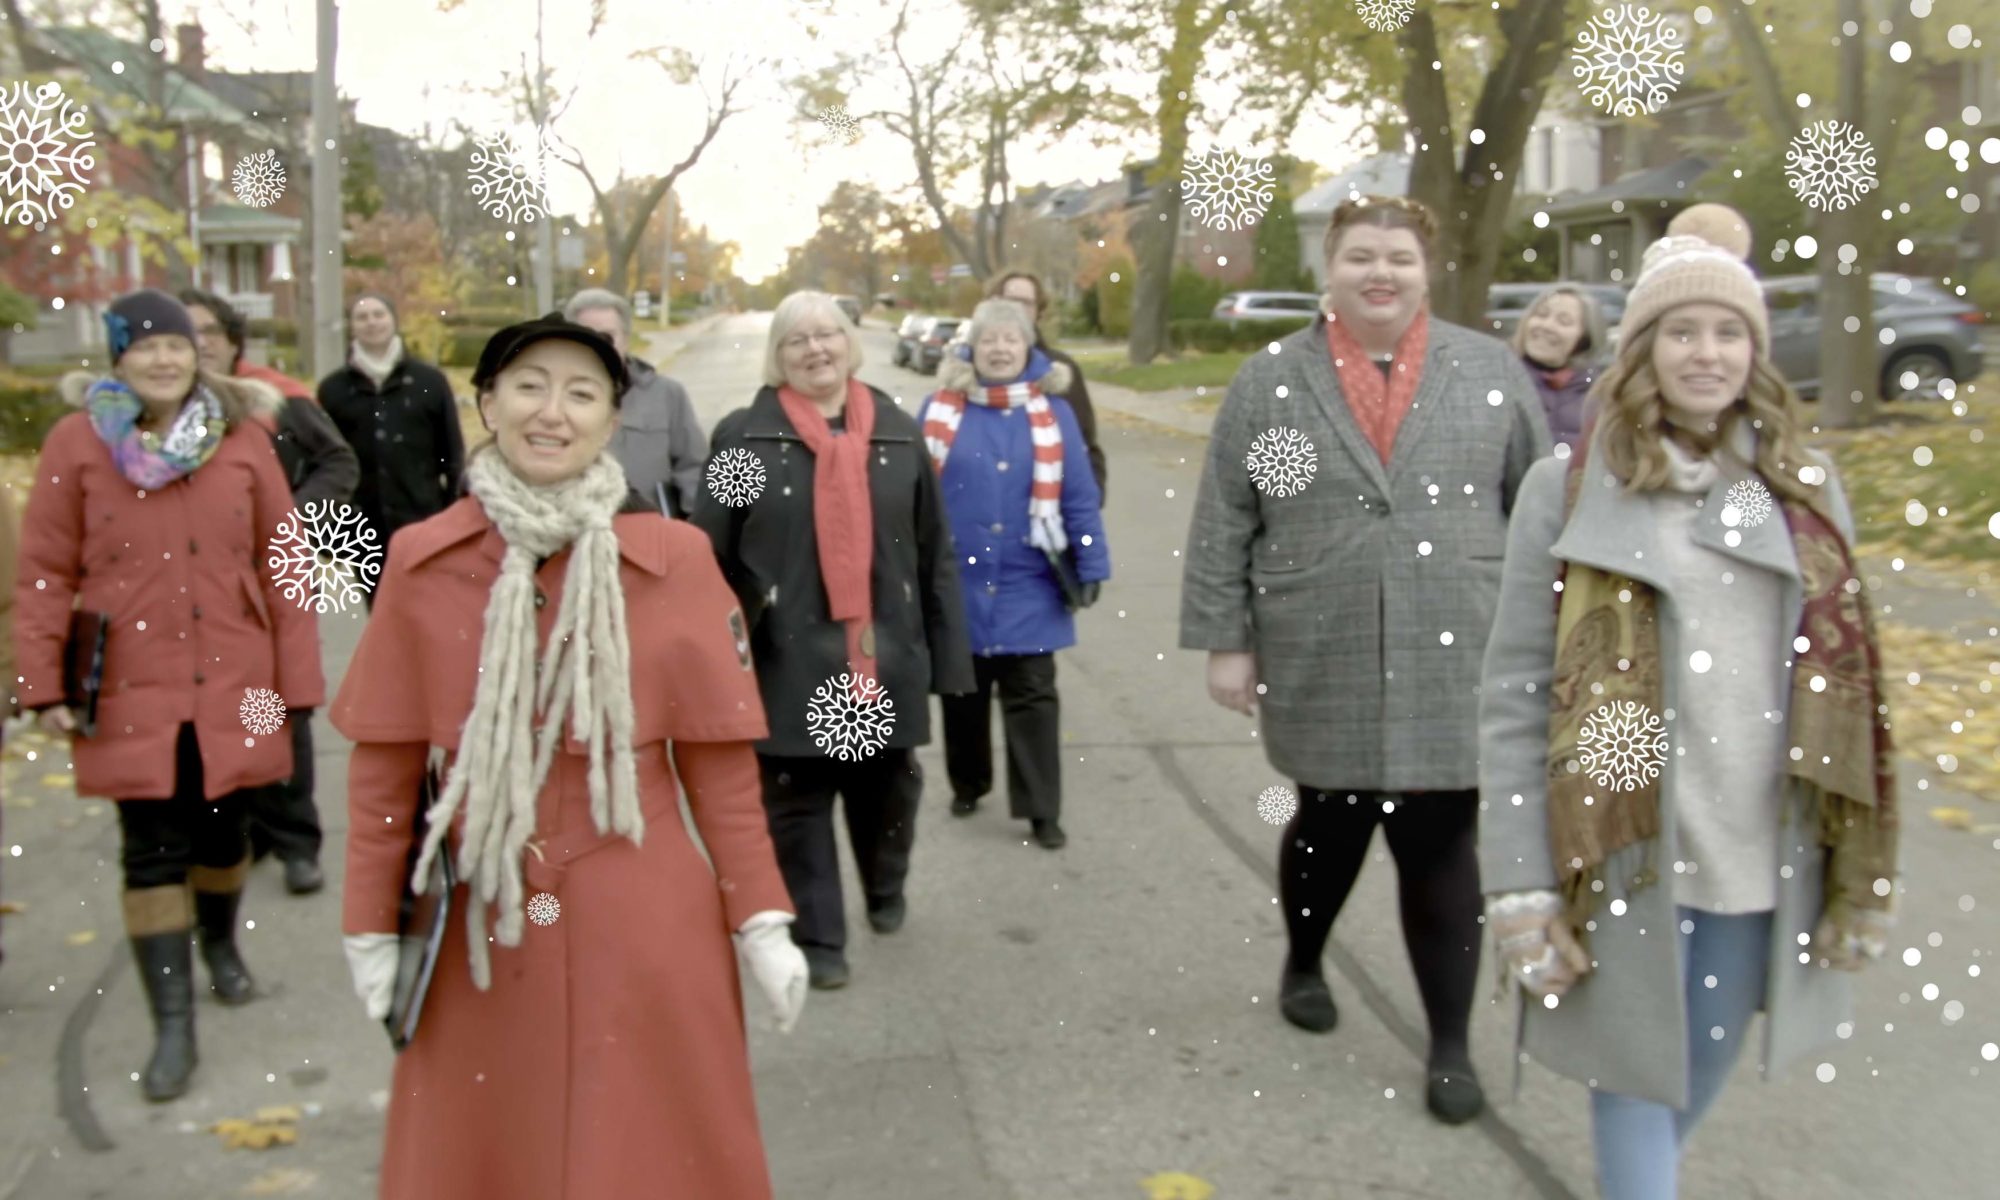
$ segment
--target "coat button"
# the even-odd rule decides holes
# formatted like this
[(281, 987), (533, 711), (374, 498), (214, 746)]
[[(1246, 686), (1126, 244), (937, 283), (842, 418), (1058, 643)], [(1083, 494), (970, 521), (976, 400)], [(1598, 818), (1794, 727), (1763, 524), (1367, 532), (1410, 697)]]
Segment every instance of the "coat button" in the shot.
[(997, 463), (996, 468), (999, 471), (1004, 472), (1009, 470), (1010, 464), (1004, 460)]
[(205, 675), (201, 673), (197, 672), (194, 677), (194, 683), (197, 685), (203, 685), (205, 682)]
[(1376, 516), (1385, 518), (1391, 516), (1391, 512), (1387, 504), (1376, 506), (1375, 511)]
[(997, 594), (998, 588), (996, 584), (990, 584), (985, 588), (989, 594)]
[(535, 597), (535, 606), (540, 609), (546, 606), (547, 598), (544, 593), (538, 590)]
[(995, 534), (1000, 534), (1004, 533), (1005, 529), (1004, 523), (1000, 522), (995, 522), (991, 527), (991, 532)]
[(198, 544), (192, 537), (189, 542), (189, 553), (192, 554), (198, 553)]
[(202, 611), (199, 605), (193, 607), (192, 612), (193, 619), (199, 620), (202, 616)]

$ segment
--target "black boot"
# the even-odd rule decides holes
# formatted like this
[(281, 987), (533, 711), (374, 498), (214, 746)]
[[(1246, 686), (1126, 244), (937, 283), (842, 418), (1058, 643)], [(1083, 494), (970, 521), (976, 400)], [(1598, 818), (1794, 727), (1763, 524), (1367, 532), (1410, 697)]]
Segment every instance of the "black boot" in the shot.
[(1319, 971), (1304, 972), (1294, 971), (1288, 967), (1281, 978), (1280, 993), (1280, 1009), (1285, 1019), (1297, 1027), (1316, 1033), (1330, 1032), (1338, 1025), (1338, 1010), (1323, 975)]
[(141, 1078), (144, 1095), (152, 1102), (171, 1100), (185, 1093), (197, 1061), (193, 1012), (193, 954), (188, 925), (188, 903), (185, 889), (180, 884), (126, 891), (123, 898), (125, 919), (136, 964), (155, 1025), (155, 1045)]
[(248, 864), (248, 859), (238, 867), (226, 869), (195, 868), (191, 875), (194, 886), (194, 916), (203, 958), (209, 970), (213, 990), (219, 1002), (231, 1006), (246, 1004), (255, 996), (255, 983), (240, 956), (235, 941), (242, 892), (241, 888)]

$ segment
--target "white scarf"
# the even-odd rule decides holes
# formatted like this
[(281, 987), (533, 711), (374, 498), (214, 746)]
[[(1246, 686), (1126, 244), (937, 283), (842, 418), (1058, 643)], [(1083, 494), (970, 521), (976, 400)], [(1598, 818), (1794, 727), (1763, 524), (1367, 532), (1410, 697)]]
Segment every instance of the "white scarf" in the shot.
[(404, 356), (404, 342), (398, 334), (390, 343), (381, 357), (370, 355), (357, 340), (351, 343), (349, 362), (372, 381), (378, 390)]
[[(518, 946), (523, 930), (523, 855), (536, 828), (536, 804), (567, 714), (573, 735), (586, 746), (592, 819), (600, 833), (616, 832), (640, 843), (644, 831), (632, 742), (631, 658), (617, 538), (611, 522), (628, 493), (625, 473), (615, 458), (605, 453), (576, 479), (538, 487), (522, 481), (496, 451), (474, 455), (465, 471), (468, 486), (507, 543), (500, 574), (491, 590), (484, 619), (476, 694), (444, 792), (428, 814), (429, 828), (413, 876), (420, 890), (456, 811), (463, 805), (467, 819), (459, 856), (459, 877), (469, 884), (468, 927), (471, 971), (477, 988), (491, 985), (484, 908), (496, 904), (495, 936), (502, 946)], [(552, 633), (537, 669), (536, 564), (567, 546), (573, 548)]]

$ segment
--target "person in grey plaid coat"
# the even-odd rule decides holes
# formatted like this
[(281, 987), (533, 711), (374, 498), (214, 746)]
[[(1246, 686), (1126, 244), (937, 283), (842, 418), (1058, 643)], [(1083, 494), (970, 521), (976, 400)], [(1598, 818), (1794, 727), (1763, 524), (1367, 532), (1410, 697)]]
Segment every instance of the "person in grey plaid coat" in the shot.
[(1279, 1007), (1290, 1022), (1317, 1033), (1333, 1030), (1339, 1016), (1320, 967), (1324, 945), (1380, 823), (1397, 863), (1402, 923), (1430, 1026), (1427, 1103), (1448, 1124), (1471, 1120), (1485, 1103), (1469, 1060), (1468, 1029), (1481, 937), (1475, 834), (1477, 811), (1476, 717), (1482, 655), (1496, 605), (1509, 511), (1527, 468), (1551, 449), (1538, 394), (1514, 353), (1497, 340), (1430, 317), (1427, 303), (1432, 214), (1411, 200), (1363, 196), (1337, 208), (1327, 232), (1327, 316), (1250, 358), (1231, 384), (1215, 423), (1185, 553), (1180, 646), (1209, 652), (1208, 689), (1218, 704), (1258, 717), (1271, 766), (1298, 784), (1300, 804), (1280, 847), (1280, 883), (1290, 942)]

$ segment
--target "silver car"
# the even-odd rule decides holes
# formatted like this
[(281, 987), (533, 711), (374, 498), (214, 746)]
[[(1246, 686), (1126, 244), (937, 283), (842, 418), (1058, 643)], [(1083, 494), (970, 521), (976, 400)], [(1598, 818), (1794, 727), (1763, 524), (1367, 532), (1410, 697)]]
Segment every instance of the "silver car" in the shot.
[(1212, 319), (1234, 323), (1242, 321), (1309, 317), (1321, 312), (1321, 297), (1312, 293), (1267, 291), (1241, 291), (1223, 295), (1211, 313)]
[[(1983, 371), (1982, 312), (1927, 278), (1884, 272), (1871, 275), (1874, 322), (1879, 336), (1885, 330), (1894, 334), (1887, 343), (1877, 342), (1877, 358), (1882, 398), (1891, 401), (1940, 399), (1944, 380), (1970, 381)], [(1763, 283), (1769, 312), (1772, 362), (1802, 396), (1816, 396), (1820, 389), (1818, 275), (1767, 278)]]

